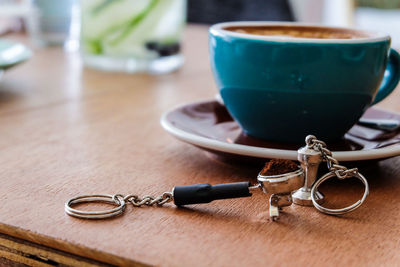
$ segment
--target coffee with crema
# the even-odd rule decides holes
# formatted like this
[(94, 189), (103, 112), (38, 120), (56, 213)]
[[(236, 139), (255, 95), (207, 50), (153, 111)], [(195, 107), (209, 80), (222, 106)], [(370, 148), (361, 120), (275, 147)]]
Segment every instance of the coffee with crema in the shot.
[(326, 28), (311, 26), (245, 26), (234, 26), (232, 27), (226, 27), (225, 30), (227, 30), (239, 33), (251, 34), (256, 35), (273, 36), (277, 36), (297, 38), (327, 39), (352, 39), (367, 38), (372, 37), (366, 33), (361, 31), (345, 29), (335, 28)]

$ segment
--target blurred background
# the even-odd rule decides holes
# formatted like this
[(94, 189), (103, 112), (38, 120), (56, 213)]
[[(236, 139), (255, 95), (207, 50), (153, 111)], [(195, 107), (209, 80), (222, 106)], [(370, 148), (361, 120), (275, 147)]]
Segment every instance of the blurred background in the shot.
[[(297, 21), (315, 23), (327, 25), (346, 26), (369, 29), (388, 32), (392, 35), (395, 43), (399, 45), (400, 31), (400, 0), (253, 0), (249, 1), (243, 0), (188, 0), (187, 9), (188, 22), (210, 24), (225, 21), (250, 20)], [(74, 8), (79, 5), (80, 0), (0, 0), (0, 34), (10, 31), (26, 30), (35, 31), (34, 27), (43, 26), (42, 30), (53, 32), (52, 41), (62, 40), (62, 33), (67, 32), (74, 14)], [(42, 18), (38, 18), (35, 8), (41, 9)]]
[[(0, 0), (0, 36), (13, 32), (27, 32), (35, 49), (50, 45), (62, 45), (68, 50), (77, 50), (80, 45), (85, 64), (105, 70), (119, 70), (131, 72), (143, 70), (152, 70), (149, 72), (168, 72), (179, 68), (183, 61), (180, 51), (180, 43), (185, 22), (209, 25), (225, 21), (257, 20), (272, 21), (296, 21), (316, 24), (349, 27), (385, 32), (392, 36), (392, 46), (400, 49), (400, 0), (238, 0), (46, 0)], [(122, 59), (130, 56), (130, 60)], [(125, 22), (121, 22), (125, 15)]]
[[(339, 26), (344, 26), (362, 28), (387, 32), (392, 35), (396, 46), (400, 45), (400, 0), (253, 0), (249, 1), (243, 0), (188, 0), (187, 9), (188, 22), (210, 24), (225, 21), (253, 20), (288, 21), (297, 21)], [(34, 31), (35, 23), (41, 23), (42, 30), (53, 32), (52, 40), (56, 42), (64, 38), (62, 34), (67, 32), (74, 14), (74, 10), (79, 4), (80, 0), (0, 0), (0, 34), (10, 31), (27, 30)], [(44, 18), (38, 18), (35, 8), (40, 8)]]

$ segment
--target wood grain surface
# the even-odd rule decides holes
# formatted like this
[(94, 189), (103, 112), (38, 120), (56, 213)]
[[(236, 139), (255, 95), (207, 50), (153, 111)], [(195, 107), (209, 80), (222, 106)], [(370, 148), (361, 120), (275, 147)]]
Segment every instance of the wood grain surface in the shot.
[[(81, 220), (64, 215), (64, 202), (73, 196), (92, 193), (157, 194), (170, 190), (173, 186), (207, 182), (212, 184), (240, 181), (253, 180), (260, 169), (256, 166), (225, 164), (212, 159), (200, 149), (178, 141), (164, 132), (159, 123), (161, 114), (176, 105), (214, 97), (216, 91), (208, 61), (207, 27), (191, 25), (187, 28), (184, 50), (186, 61), (182, 69), (175, 73), (163, 76), (116, 74), (101, 72), (84, 68), (78, 54), (65, 52), (56, 47), (37, 50), (31, 60), (5, 74), (0, 84), (0, 233), (87, 258), (116, 265), (208, 266), (313, 265), (335, 266), (340, 265), (353, 266), (400, 265), (400, 214), (398, 210), (400, 199), (400, 157), (393, 158), (374, 163), (363, 164), (361, 170), (370, 182), (371, 192), (364, 206), (349, 215), (338, 217), (324, 215), (312, 208), (296, 206), (286, 207), (279, 223), (270, 221), (267, 212), (267, 196), (257, 192), (252, 198), (218, 201), (204, 205), (195, 205), (188, 208), (177, 208), (169, 204), (163, 207), (128, 208), (123, 216), (111, 220), (93, 221)], [(352, 181), (330, 183), (322, 191), (333, 201), (345, 202), (356, 199), (363, 191), (359, 183)], [(400, 112), (400, 89), (378, 106)], [(14, 35), (12, 39), (26, 41), (25, 37)]]
[(104, 266), (108, 266), (110, 265), (82, 258), (77, 256), (53, 249), (35, 244), (31, 242), (0, 234), (0, 266), (12, 265), (15, 266), (77, 266), (85, 267)]

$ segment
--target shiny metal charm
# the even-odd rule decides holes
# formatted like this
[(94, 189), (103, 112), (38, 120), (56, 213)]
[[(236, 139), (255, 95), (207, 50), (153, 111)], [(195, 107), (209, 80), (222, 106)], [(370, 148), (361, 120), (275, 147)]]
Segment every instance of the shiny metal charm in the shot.
[(292, 201), (291, 192), (303, 186), (305, 178), (304, 177), (304, 171), (301, 167), (296, 171), (292, 172), (278, 175), (264, 176), (259, 174), (257, 178), (259, 184), (263, 192), (267, 194), (269, 193), (273, 195), (271, 195), (269, 201), (269, 214), (271, 218), (275, 221), (279, 218), (279, 211), (283, 207), (292, 205)]
[(281, 207), (289, 206), (293, 203), (292, 199), (291, 194), (273, 194), (270, 196), (269, 203), (269, 215), (273, 221), (275, 221), (279, 219), (279, 211), (283, 208)]
[(296, 171), (292, 172), (278, 175), (264, 176), (260, 174), (258, 175), (257, 180), (261, 186), (264, 193), (279, 194), (285, 193), (289, 193), (303, 186), (305, 180), (303, 168), (300, 168)]
[[(321, 212), (332, 215), (338, 215), (350, 212), (358, 208), (365, 200), (369, 192), (368, 182), (363, 175), (359, 173), (357, 168), (348, 169), (344, 166), (340, 165), (338, 161), (333, 157), (331, 152), (323, 141), (318, 140), (315, 136), (310, 135), (306, 137), (306, 146), (298, 149), (298, 159), (302, 168), (294, 172), (271, 176), (263, 176), (259, 174), (257, 178), (260, 187), (264, 193), (271, 194), (269, 201), (269, 215), (274, 221), (278, 219), (281, 208), (285, 206), (289, 206), (293, 203), (305, 206), (313, 206)], [(319, 186), (325, 181), (335, 177), (339, 179), (344, 179), (354, 177), (360, 180), (364, 185), (365, 189), (362, 198), (355, 203), (347, 207), (339, 209), (332, 209), (326, 208), (321, 205), (324, 197), (318, 190)], [(317, 180), (318, 169), (321, 162), (326, 162), (329, 170), (329, 172)]]
[[(323, 159), (321, 153), (310, 146), (310, 140), (308, 135), (306, 141), (306, 146), (299, 149), (298, 152), (298, 160), (305, 173), (305, 183), (301, 188), (297, 190), (292, 193), (293, 202), (296, 204), (306, 206), (314, 206), (311, 197), (311, 188), (317, 178), (317, 174), (319, 166)], [(315, 197), (316, 201), (320, 204), (323, 200), (323, 195), (316, 190)]]

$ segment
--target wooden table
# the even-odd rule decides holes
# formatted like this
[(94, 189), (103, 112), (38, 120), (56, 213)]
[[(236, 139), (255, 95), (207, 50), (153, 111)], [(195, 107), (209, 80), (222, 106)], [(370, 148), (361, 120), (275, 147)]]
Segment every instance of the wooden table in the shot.
[[(30, 61), (6, 73), (0, 85), (0, 177), (1, 181), (0, 196), (0, 254), (4, 262), (18, 262), (28, 264), (53, 264), (86, 265), (103, 263), (121, 265), (205, 266), (316, 265), (383, 265), (392, 266), (400, 264), (400, 213), (398, 207), (400, 200), (400, 157), (389, 159), (361, 169), (370, 181), (371, 192), (364, 206), (349, 215), (338, 217), (324, 215), (311, 208), (294, 205), (285, 209), (280, 221), (276, 223), (269, 220), (266, 209), (267, 197), (259, 192), (251, 198), (217, 201), (207, 205), (198, 205), (183, 209), (172, 206), (134, 208), (129, 206), (123, 216), (111, 220), (93, 221), (81, 220), (67, 216), (64, 212), (64, 202), (71, 197), (82, 194), (101, 193), (116, 193), (159, 194), (177, 185), (207, 182), (212, 184), (253, 179), (259, 170), (253, 167), (224, 164), (211, 159), (201, 150), (174, 139), (161, 128), (159, 121), (161, 114), (175, 105), (214, 97), (216, 90), (208, 62), (207, 29), (202, 26), (188, 26), (184, 51), (187, 61), (179, 72), (163, 76), (112, 74), (83, 68), (77, 53), (66, 53), (56, 47), (38, 50)], [(400, 112), (400, 89), (378, 106)], [(347, 183), (347, 189), (338, 197), (347, 200), (362, 190), (358, 183)], [(340, 183), (334, 183), (324, 192), (329, 196), (344, 188)], [(27, 41), (24, 37), (16, 35), (9, 38)]]

